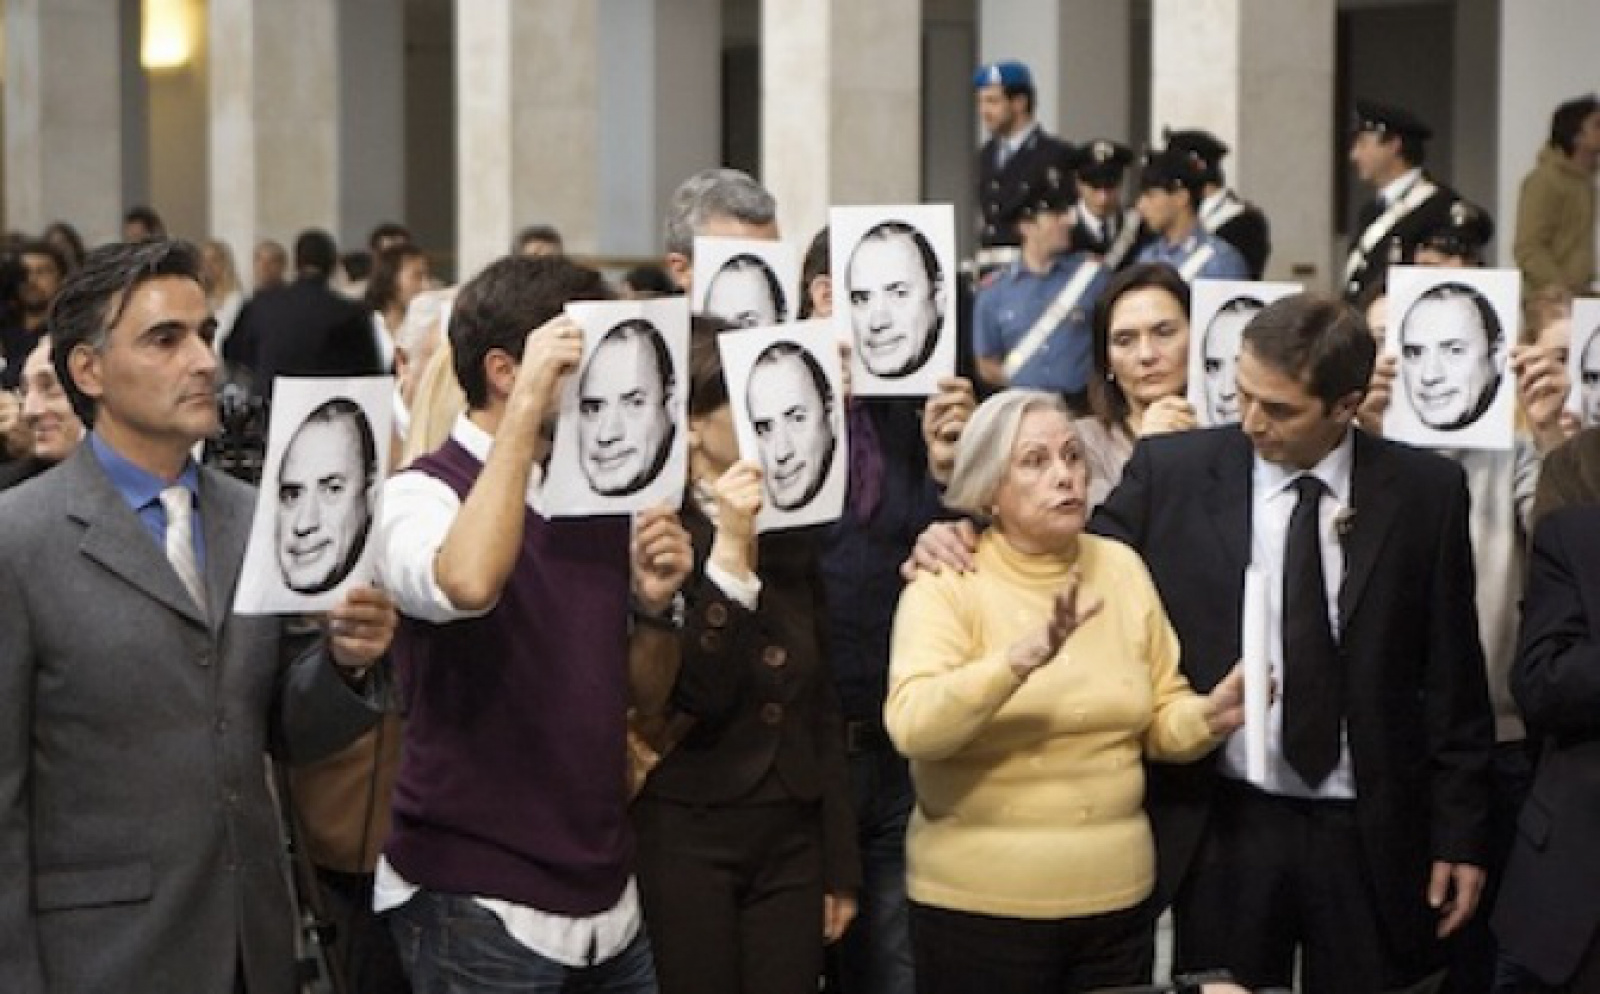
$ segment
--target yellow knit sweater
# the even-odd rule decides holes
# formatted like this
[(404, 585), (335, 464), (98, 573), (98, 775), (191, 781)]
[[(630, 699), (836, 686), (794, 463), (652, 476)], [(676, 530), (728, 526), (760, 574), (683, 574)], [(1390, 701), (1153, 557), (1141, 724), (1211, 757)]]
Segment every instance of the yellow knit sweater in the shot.
[(966, 912), (1037, 919), (1084, 916), (1129, 908), (1147, 896), (1153, 885), (1155, 852), (1143, 804), (1142, 755), (1181, 762), (1198, 758), (1216, 745), (1204, 721), (1204, 703), (1178, 670), (1178, 643), (1143, 562), (1126, 546), (1085, 534), (1076, 554), (1084, 580), (1079, 602), (1099, 596), (1104, 608), (1069, 638), (1060, 654), (1022, 683), (1005, 660), (1009, 647), (1044, 624), (1052, 598), (1065, 582), (1072, 558), (1021, 554), (992, 528), (980, 541), (973, 574), (922, 574), (904, 591), (895, 620), (886, 724), (896, 745), (911, 761), (918, 802), (907, 835), (908, 893), (921, 903)]

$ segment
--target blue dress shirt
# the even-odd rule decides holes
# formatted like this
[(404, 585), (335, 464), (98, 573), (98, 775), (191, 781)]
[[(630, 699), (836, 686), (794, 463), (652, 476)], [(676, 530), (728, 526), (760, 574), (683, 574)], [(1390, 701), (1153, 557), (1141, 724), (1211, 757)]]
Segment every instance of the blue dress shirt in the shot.
[[(90, 432), (89, 439), (92, 449), (113, 486), (138, 516), (165, 557), (167, 514), (158, 495), (172, 483), (134, 464), (102, 440), (96, 432)], [(190, 490), (194, 499), (193, 525), (192, 530), (196, 563), (203, 572), (205, 564), (205, 548), (199, 497), (198, 468), (192, 459), (187, 461), (176, 482)]]

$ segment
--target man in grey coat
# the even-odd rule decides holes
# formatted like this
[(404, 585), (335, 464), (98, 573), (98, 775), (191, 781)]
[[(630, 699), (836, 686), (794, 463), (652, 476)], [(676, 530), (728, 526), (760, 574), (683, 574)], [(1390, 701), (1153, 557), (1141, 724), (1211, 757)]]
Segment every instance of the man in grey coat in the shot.
[(328, 634), (295, 660), (283, 653), (279, 619), (231, 614), (255, 497), (251, 488), (193, 462), (190, 449), (217, 429), (212, 318), (199, 282), (198, 255), (187, 243), (159, 240), (98, 249), (64, 287), (49, 319), (58, 374), (91, 435), (63, 465), (0, 497), (0, 881), (0, 977), (9, 992), (153, 992), (287, 994), (295, 990), (293, 919), (278, 821), (265, 775), (268, 748), (293, 760), (315, 758), (355, 736), (377, 718), (374, 666), (386, 651), (396, 623), (388, 597), (371, 589), (354, 592), (328, 618)]

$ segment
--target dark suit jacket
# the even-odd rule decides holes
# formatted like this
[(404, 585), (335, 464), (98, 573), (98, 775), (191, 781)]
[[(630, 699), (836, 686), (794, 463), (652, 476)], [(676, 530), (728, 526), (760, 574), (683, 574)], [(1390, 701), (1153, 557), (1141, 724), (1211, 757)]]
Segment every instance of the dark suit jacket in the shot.
[[(1356, 812), (1366, 864), (1376, 888), (1377, 907), (1397, 950), (1430, 951), (1437, 918), (1424, 899), (1432, 860), (1484, 864), (1488, 802), (1487, 771), (1494, 734), (1475, 617), (1466, 484), (1459, 466), (1435, 455), (1357, 432), (1354, 439), (1352, 502), (1357, 512), (1345, 541), (1346, 573), (1339, 596), (1341, 657), (1346, 667), (1346, 717), (1357, 790)], [(1144, 556), (1183, 646), (1183, 670), (1198, 691), (1209, 691), (1239, 659), (1243, 574), (1250, 557), (1253, 447), (1237, 426), (1162, 436), (1139, 442), (1121, 481), (1092, 519), (1094, 531), (1128, 542)], [(1164, 906), (1175, 895), (1206, 828), (1217, 776), (1214, 757), (1188, 767), (1152, 766), (1148, 800), (1158, 850), (1158, 899)]]
[(283, 745), (289, 758), (311, 759), (330, 751), (373, 723), (376, 710), (344, 684), (319, 648), (291, 663), (281, 655), (279, 619), (230, 614), (254, 505), (254, 490), (222, 474), (201, 471), (200, 510), (206, 546), (205, 581), (209, 603), (225, 608), (203, 619), (160, 549), (108, 479), (87, 443), (58, 468), (0, 497), (0, 719), (0, 985), (10, 994), (232, 992), (241, 964), (251, 994), (294, 992), (294, 929), (280, 827), (264, 771), (268, 741)]
[(274, 376), (344, 376), (373, 375), (382, 372), (372, 315), (365, 307), (332, 291), (323, 280), (303, 277), (288, 286), (266, 290), (252, 298), (242, 310), (224, 347), (225, 358), (250, 370), (256, 395), (270, 397)]
[(1021, 242), (1012, 220), (1021, 206), (1038, 191), (1048, 169), (1057, 169), (1064, 182), (1069, 175), (1067, 160), (1069, 147), (1040, 128), (1035, 129), (1017, 151), (1000, 167), (995, 166), (999, 146), (994, 138), (985, 143), (979, 155), (979, 200), (982, 223), (979, 240), (981, 247), (1016, 246)]
[(1518, 653), (1511, 688), (1530, 726), (1545, 736), (1532, 788), (1524, 806), (1492, 924), (1507, 954), (1551, 984), (1564, 982), (1600, 937), (1600, 507), (1573, 507), (1552, 513), (1538, 526), (1531, 548)]
[(1213, 233), (1236, 248), (1244, 258), (1251, 272), (1251, 279), (1261, 280), (1270, 254), (1270, 230), (1266, 215), (1253, 204), (1245, 201), (1241, 212), (1215, 229)]
[[(1372, 284), (1386, 277), (1391, 255), (1397, 241), (1401, 263), (1410, 263), (1421, 240), (1429, 231), (1447, 222), (1451, 206), (1459, 197), (1454, 191), (1426, 173), (1424, 177), (1436, 185), (1435, 192), (1394, 224), (1390, 230), (1363, 258), (1363, 266), (1344, 289), (1346, 300), (1355, 301)], [(1363, 207), (1350, 240), (1349, 251), (1355, 250), (1368, 227), (1385, 213), (1382, 206), (1375, 197)], [(1344, 260), (1340, 260), (1338, 273), (1343, 274)]]
[(825, 603), (814, 535), (804, 531), (770, 533), (759, 538), (758, 574), (763, 587), (754, 613), (728, 597), (703, 572), (713, 536), (712, 524), (689, 501), (681, 514), (694, 542), (697, 569), (685, 588), (688, 610), (680, 673), (671, 699), (675, 709), (696, 719), (693, 729), (650, 775), (643, 792), (648, 796), (699, 806), (731, 805), (750, 800), (820, 801), (822, 814), (825, 882), (830, 892), (858, 890), (860, 872), (838, 700), (825, 652)]

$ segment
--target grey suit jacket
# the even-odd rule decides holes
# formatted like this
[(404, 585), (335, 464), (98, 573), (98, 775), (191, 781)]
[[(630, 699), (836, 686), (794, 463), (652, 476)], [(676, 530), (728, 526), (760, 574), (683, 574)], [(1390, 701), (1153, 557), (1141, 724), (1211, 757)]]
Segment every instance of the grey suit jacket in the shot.
[(199, 504), (206, 547), (205, 579), (213, 620), (205, 621), (152, 537), (111, 484), (87, 443), (61, 467), (0, 496), (0, 878), (0, 979), (15, 994), (78, 992), (232, 992), (241, 970), (252, 994), (293, 992), (293, 922), (281, 835), (265, 772), (269, 742), (292, 758), (311, 759), (349, 740), (376, 720), (376, 707), (344, 685), (320, 645), (290, 663), (282, 651), (279, 619), (229, 614), (255, 503), (253, 489), (212, 471), (201, 470)]

